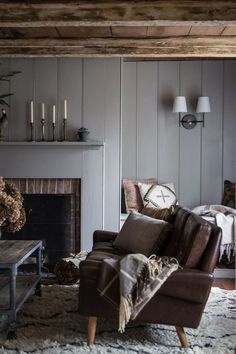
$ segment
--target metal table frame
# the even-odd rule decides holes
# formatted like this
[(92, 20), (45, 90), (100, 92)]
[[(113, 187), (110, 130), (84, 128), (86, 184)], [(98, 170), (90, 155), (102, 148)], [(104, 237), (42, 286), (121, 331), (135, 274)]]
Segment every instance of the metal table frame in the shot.
[[(38, 241), (38, 243), (23, 256), (18, 262), (14, 263), (0, 263), (0, 270), (9, 270), (9, 289), (10, 305), (8, 309), (0, 309), (0, 314), (8, 315), (8, 322), (9, 326), (8, 328), (7, 339), (12, 339), (16, 338), (17, 334), (16, 321), (16, 317), (17, 313), (27, 299), (32, 293), (32, 290), (35, 289), (35, 294), (41, 296), (41, 275), (42, 253), (42, 241)], [(16, 283), (18, 272), (18, 268), (28, 257), (33, 255), (34, 252), (36, 256), (37, 266), (36, 276), (19, 303), (16, 303)]]

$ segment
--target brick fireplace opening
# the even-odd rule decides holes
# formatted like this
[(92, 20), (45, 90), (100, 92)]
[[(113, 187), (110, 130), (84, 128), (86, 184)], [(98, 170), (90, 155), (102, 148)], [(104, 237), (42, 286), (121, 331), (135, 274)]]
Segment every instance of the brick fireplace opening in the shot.
[(45, 246), (44, 259), (44, 265), (51, 273), (55, 264), (59, 259), (67, 256), (71, 253), (80, 252), (80, 227), (81, 181), (80, 179), (63, 179), (51, 178), (49, 179), (26, 178), (22, 179), (6, 179), (16, 184), (24, 198), (24, 205), (26, 212), (26, 224), (21, 230), (13, 234), (7, 233), (6, 232), (2, 235), (4, 239), (42, 239)]

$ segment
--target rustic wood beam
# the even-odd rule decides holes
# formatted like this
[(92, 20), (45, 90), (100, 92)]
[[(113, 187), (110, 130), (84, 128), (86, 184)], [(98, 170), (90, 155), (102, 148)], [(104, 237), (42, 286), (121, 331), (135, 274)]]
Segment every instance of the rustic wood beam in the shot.
[(113, 38), (104, 39), (100, 38), (84, 39), (18, 39), (14, 40), (10, 39), (0, 39), (0, 57), (49, 57), (54, 56), (77, 57), (132, 57), (163, 58), (226, 58), (236, 58), (236, 36), (228, 36), (226, 37), (185, 37), (150, 39), (121, 39)]
[(236, 24), (236, 4), (235, 0), (198, 0), (192, 1), (188, 0), (178, 1), (180, 0), (132, 1), (117, 1), (113, 0), (93, 1), (84, 0), (80, 1), (65, 0), (57, 1), (0, 1), (0, 27), (34, 27), (45, 26), (49, 27), (76, 26), (124, 26), (150, 26), (188, 25), (192, 26), (201, 24), (208, 25), (219, 25)]

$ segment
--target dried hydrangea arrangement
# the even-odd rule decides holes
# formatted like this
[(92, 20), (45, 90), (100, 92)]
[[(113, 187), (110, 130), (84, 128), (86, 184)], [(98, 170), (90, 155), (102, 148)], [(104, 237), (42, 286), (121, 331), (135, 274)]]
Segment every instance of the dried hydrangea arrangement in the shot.
[(20, 193), (15, 184), (4, 181), (2, 177), (0, 177), (0, 225), (4, 231), (11, 232), (15, 232), (20, 230), (24, 226), (26, 219), (25, 211), (23, 207), (23, 199)]

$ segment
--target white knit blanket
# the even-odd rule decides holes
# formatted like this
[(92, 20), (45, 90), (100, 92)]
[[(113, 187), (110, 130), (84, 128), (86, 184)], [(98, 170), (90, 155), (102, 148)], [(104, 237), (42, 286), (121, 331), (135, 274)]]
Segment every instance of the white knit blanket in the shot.
[(220, 251), (220, 257), (219, 259), (220, 261), (225, 251), (229, 262), (230, 260), (230, 256), (235, 255), (236, 226), (236, 210), (232, 208), (221, 205), (205, 205), (196, 207), (192, 211), (196, 214), (201, 216), (207, 220), (214, 223), (222, 229), (222, 239)]

